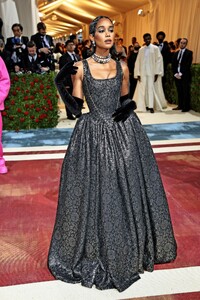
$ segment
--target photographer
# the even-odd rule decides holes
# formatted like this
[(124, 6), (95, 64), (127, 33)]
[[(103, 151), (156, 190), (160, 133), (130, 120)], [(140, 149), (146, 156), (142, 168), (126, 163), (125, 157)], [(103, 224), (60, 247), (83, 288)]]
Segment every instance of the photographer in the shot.
[(24, 57), (22, 63), (22, 70), (21, 70), (19, 66), (19, 71), (22, 71), (25, 73), (31, 73), (44, 74), (50, 71), (50, 65), (48, 61), (49, 60), (44, 59), (41, 55), (37, 53), (37, 49), (35, 44), (33, 41), (29, 41), (27, 44), (27, 53)]
[(10, 58), (12, 61), (13, 67), (15, 72), (17, 71), (15, 67), (16, 65), (20, 65), (22, 68), (21, 64), (23, 57), (27, 52), (27, 48), (26, 46), (29, 40), (29, 38), (25, 36), (22, 36), (23, 28), (21, 24), (17, 23), (16, 23), (12, 25), (12, 29), (14, 36), (12, 37), (7, 38), (7, 43), (6, 41), (5, 49), (10, 52)]
[(36, 34), (31, 36), (31, 42), (32, 40), (35, 44), (36, 45), (38, 54), (40, 54), (43, 59), (48, 61), (50, 65), (50, 70), (55, 70), (55, 60), (53, 54), (54, 46), (52, 37), (46, 34), (46, 26), (43, 22), (39, 22), (37, 25), (37, 29), (38, 31)]

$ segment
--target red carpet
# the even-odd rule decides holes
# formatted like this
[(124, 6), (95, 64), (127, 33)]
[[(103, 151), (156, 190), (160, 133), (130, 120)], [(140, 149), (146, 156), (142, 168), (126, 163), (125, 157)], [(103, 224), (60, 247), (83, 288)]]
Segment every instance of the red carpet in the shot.
[[(34, 282), (54, 280), (47, 268), (47, 255), (56, 212), (59, 181), (62, 160), (54, 160), (47, 160), (8, 162), (9, 173), (0, 177), (0, 255), (0, 286), (19, 284)], [(200, 199), (199, 195), (200, 185), (199, 175), (200, 169), (200, 152), (181, 152), (183, 153), (155, 154), (157, 159), (168, 199), (178, 246), (178, 256), (175, 262), (164, 265), (156, 266), (156, 269), (161, 269), (194, 266), (200, 265), (200, 258), (199, 254), (200, 242), (200, 220), (199, 216), (200, 210)], [(169, 300), (181, 298), (162, 298)], [(193, 297), (187, 299), (198, 299)]]
[(200, 293), (198, 292), (194, 292), (196, 293), (187, 293), (179, 294), (167, 295), (163, 295), (148, 297), (144, 297), (128, 299), (122, 299), (125, 300), (156, 300), (199, 300), (200, 298)]

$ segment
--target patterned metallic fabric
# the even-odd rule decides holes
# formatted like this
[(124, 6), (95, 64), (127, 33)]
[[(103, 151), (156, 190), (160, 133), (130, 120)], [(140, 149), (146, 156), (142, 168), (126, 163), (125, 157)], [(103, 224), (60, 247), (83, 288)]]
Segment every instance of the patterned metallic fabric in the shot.
[(94, 79), (90, 72), (87, 60), (83, 60), (84, 72), (83, 89), (90, 112), (83, 115), (78, 121), (74, 129), (68, 149), (62, 167), (57, 214), (49, 252), (48, 262), (49, 268), (56, 278), (71, 283), (80, 283), (84, 286), (89, 287), (95, 286), (100, 290), (114, 288), (121, 292), (126, 289), (134, 282), (140, 278), (139, 274), (145, 271), (153, 271), (154, 265), (173, 261), (176, 257), (176, 246), (166, 197), (155, 158), (148, 138), (135, 112), (124, 122), (114, 122), (111, 116), (119, 104), (120, 92), (123, 74), (120, 63), (116, 61), (117, 67), (116, 76), (109, 79)]

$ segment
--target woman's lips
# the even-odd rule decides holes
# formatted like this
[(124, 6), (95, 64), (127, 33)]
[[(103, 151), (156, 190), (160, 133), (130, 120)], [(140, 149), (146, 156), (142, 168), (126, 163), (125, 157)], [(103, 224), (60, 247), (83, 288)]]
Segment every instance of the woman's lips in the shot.
[(111, 44), (112, 42), (112, 40), (108, 39), (110, 40), (105, 40), (106, 45), (107, 44)]

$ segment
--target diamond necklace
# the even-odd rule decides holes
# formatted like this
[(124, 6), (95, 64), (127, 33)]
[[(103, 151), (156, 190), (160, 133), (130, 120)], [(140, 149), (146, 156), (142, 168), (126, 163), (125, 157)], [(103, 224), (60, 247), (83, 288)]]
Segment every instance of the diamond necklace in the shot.
[(108, 56), (98, 56), (95, 52), (91, 57), (93, 58), (95, 62), (102, 64), (108, 63), (111, 59), (111, 55), (109, 52)]

